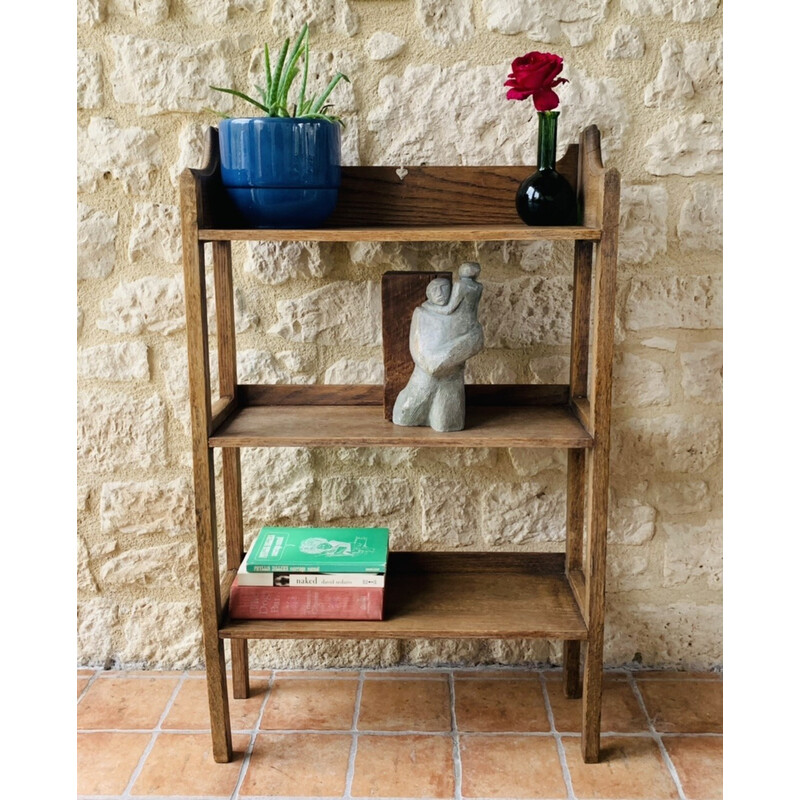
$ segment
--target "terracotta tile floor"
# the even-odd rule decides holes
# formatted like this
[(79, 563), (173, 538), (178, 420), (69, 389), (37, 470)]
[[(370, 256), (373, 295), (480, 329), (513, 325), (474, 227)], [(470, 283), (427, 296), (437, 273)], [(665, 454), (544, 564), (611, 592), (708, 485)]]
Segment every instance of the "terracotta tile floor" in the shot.
[(539, 798), (543, 800), (712, 800), (722, 797), (722, 678), (715, 674), (613, 671), (605, 677), (602, 745), (604, 761), (596, 765), (584, 765), (580, 752), (580, 700), (566, 700), (561, 692), (560, 672), (512, 670), (281, 671), (251, 673), (251, 699), (230, 701), (235, 757), (230, 764), (215, 764), (212, 759), (204, 676), (199, 672), (107, 672), (78, 669), (78, 797), (117, 800), (124, 798), (311, 798)]

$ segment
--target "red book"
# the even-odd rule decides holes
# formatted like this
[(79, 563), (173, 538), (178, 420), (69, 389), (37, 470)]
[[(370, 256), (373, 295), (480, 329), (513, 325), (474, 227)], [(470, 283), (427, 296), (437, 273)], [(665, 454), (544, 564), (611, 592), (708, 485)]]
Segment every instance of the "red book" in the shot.
[(384, 589), (371, 587), (324, 588), (308, 587), (240, 586), (235, 578), (231, 588), (229, 611), (230, 619), (326, 619), (379, 620), (383, 619), (383, 605)]

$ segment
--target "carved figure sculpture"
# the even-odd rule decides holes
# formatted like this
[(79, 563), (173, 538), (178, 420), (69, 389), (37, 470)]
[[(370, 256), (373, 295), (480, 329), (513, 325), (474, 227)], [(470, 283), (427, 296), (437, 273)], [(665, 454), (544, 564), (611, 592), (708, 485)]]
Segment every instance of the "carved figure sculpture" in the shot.
[(480, 272), (480, 264), (466, 261), (459, 269), (459, 278), (452, 288), (446, 278), (437, 278), (431, 281), (426, 289), (427, 301), (413, 311), (409, 341), (411, 354), (415, 367), (407, 385), (398, 396), (393, 409), (393, 423), (405, 426), (429, 426), (440, 432), (463, 430), (465, 423), (464, 373), (466, 360), (481, 351), (484, 342), (483, 329), (477, 317), (477, 307), (484, 287), (476, 280)]

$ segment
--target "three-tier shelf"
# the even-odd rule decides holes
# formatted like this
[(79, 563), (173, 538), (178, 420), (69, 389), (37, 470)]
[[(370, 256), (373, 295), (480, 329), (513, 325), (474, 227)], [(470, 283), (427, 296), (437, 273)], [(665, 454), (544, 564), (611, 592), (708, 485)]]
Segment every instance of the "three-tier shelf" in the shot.
[[(234, 699), (249, 696), (248, 645), (249, 639), (540, 638), (563, 641), (563, 686), (567, 697), (583, 697), (582, 749), (585, 762), (599, 760), (608, 499), (611, 383), (620, 174), (602, 165), (598, 128), (590, 125), (556, 165), (577, 190), (583, 225), (564, 227), (526, 227), (516, 216), (514, 198), (519, 183), (533, 171), (530, 167), (345, 167), (335, 215), (321, 228), (307, 230), (241, 229), (229, 223), (220, 178), (217, 130), (210, 129), (204, 168), (184, 170), (180, 182), (196, 523), (203, 632), (214, 759), (223, 763), (233, 757), (223, 642), (230, 640)], [(569, 384), (559, 385), (501, 385), (467, 388), (467, 427), (461, 432), (438, 433), (428, 428), (398, 427), (383, 418), (383, 387), (363, 385), (244, 385), (237, 381), (231, 241), (252, 241), (574, 241), (574, 272)], [(364, 446), (566, 448), (568, 452), (565, 553), (394, 552), (389, 556), (384, 621), (268, 620), (231, 620), (228, 615), (229, 589), (244, 556), (240, 452), (242, 447), (360, 447)], [(204, 244), (212, 243), (220, 397), (211, 394)], [(226, 553), (222, 570), (218, 558), (213, 449), (221, 449)]]

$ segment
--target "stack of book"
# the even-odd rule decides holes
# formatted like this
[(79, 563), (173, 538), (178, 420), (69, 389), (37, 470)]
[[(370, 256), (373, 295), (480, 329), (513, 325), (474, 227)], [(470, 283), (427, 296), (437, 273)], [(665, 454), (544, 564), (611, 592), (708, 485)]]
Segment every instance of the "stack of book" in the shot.
[(231, 588), (229, 614), (232, 619), (332, 619), (379, 620), (383, 618), (383, 604), (389, 530), (384, 528), (307, 528), (263, 527), (240, 567)]

